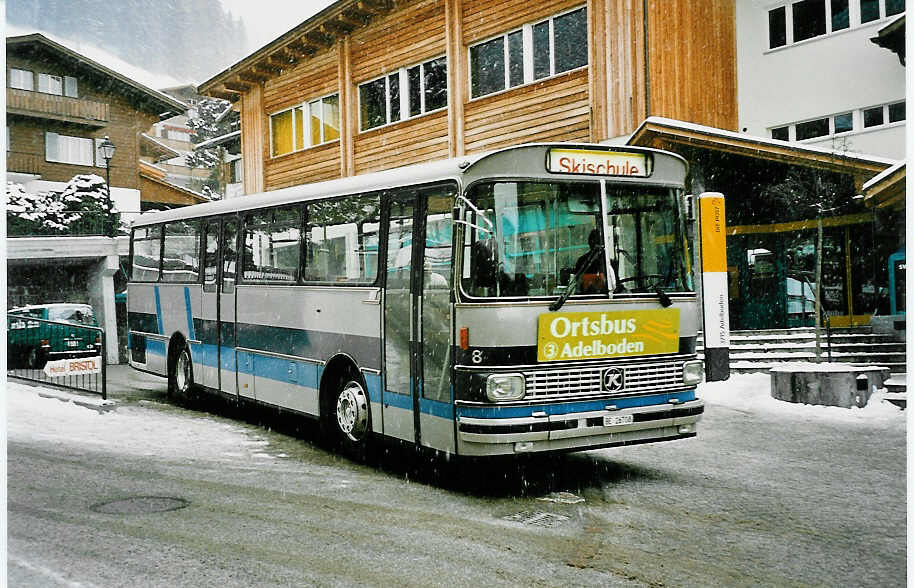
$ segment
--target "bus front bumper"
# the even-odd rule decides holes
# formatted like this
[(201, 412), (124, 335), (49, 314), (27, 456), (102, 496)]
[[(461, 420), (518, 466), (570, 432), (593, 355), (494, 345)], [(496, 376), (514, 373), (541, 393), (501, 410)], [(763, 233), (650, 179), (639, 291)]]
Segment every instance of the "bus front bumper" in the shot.
[(458, 454), (471, 456), (489, 456), (539, 452), (584, 450), (596, 448), (671, 440), (695, 436), (697, 425), (704, 410), (704, 402), (699, 399), (673, 404), (667, 403), (612, 411), (604, 410), (513, 418), (469, 418), (462, 415), (458, 421)]

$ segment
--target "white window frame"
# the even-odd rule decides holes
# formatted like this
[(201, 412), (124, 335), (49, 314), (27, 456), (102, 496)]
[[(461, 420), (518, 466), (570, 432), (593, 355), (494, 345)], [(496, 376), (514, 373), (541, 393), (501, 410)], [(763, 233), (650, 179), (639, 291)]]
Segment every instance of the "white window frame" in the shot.
[[(96, 165), (96, 141), (91, 138), (62, 135), (48, 131), (45, 131), (45, 159), (49, 162), (91, 167)], [(79, 155), (88, 155), (85, 159), (80, 159)], [(87, 148), (86, 153), (79, 153)], [(62, 150), (66, 152), (61, 154)]]
[[(766, 47), (765, 52), (777, 51), (795, 45), (814, 41), (834, 34), (838, 34), (864, 26), (869, 26), (887, 19), (885, 0), (878, 0), (879, 6), (879, 18), (865, 23), (861, 21), (862, 15), (861, 11), (860, 0), (848, 0), (848, 26), (837, 30), (833, 30), (832, 11), (831, 0), (825, 0), (825, 11), (826, 33), (798, 41), (794, 41), (793, 34), (793, 5), (802, 0), (793, 0), (785, 2), (779, 2), (768, 6), (765, 11), (766, 19)], [(781, 8), (785, 7), (785, 44), (777, 47), (770, 47), (770, 21), (768, 17), (771, 11)], [(899, 17), (905, 13), (902, 12), (891, 17)]]
[[(546, 18), (531, 22), (497, 35), (486, 38), (469, 46), (467, 50), (468, 92), (471, 101), (479, 99), (547, 80), (565, 73), (582, 69), (589, 66), (589, 37), (588, 46), (585, 50), (587, 54), (587, 63), (579, 67), (556, 73), (555, 58), (555, 30), (554, 25), (555, 19), (582, 9), (585, 11), (585, 19), (588, 18), (586, 4), (557, 13)], [(473, 48), (487, 43), (498, 38), (502, 38), (504, 57), (504, 68), (505, 76), (504, 85), (502, 89), (476, 96), (472, 95), (473, 86), (472, 67), (471, 61)], [(535, 79), (533, 43), (533, 30), (535, 26), (540, 25), (547, 22), (549, 26), (549, 74), (541, 78)], [(520, 85), (510, 86), (510, 60), (509, 35), (522, 30), (523, 48), (523, 65), (524, 80)]]
[[(440, 55), (390, 71), (383, 75), (366, 80), (358, 84), (358, 92), (357, 101), (359, 114), (358, 127), (360, 133), (367, 132), (447, 109), (447, 100), (444, 106), (431, 110), (426, 110), (425, 85), (425, 68), (426, 64), (445, 58), (445, 67), (449, 67), (445, 55)], [(386, 123), (364, 129), (362, 127), (361, 102), (362, 87), (373, 82), (384, 79), (385, 95), (385, 111)], [(417, 115), (410, 115), (409, 104), (409, 86), (408, 71), (419, 66), (419, 89), (420, 111)], [(391, 120), (393, 106), (391, 102), (389, 77), (398, 74), (399, 84), (399, 104), (400, 118), (396, 120)], [(447, 82), (447, 76), (445, 76), (445, 85)], [(449, 90), (446, 85), (445, 92)]]
[[(63, 77), (55, 74), (39, 73), (38, 76), (38, 91), (42, 93), (64, 96), (64, 84)], [(51, 86), (52, 82), (56, 83), (59, 87), (59, 92), (53, 90), (57, 89)]]
[[(270, 148), (270, 158), (280, 157), (336, 141), (340, 141), (339, 138), (328, 141), (324, 137), (325, 113), (324, 100), (336, 96), (339, 104), (339, 93), (332, 93), (305, 101), (269, 114)], [(286, 153), (278, 154), (273, 153), (273, 127), (272, 118), (288, 111), (292, 111), (292, 150)], [(310, 112), (311, 104), (320, 102), (321, 137), (321, 141), (316, 144), (311, 144), (310, 123)], [(308, 119), (302, 121), (304, 145), (299, 146), (296, 135), (297, 122), (298, 118), (304, 115), (304, 111), (308, 111)], [(339, 119), (336, 126), (340, 126)]]
[(70, 76), (63, 76), (64, 81), (63, 86), (63, 94), (68, 97), (78, 98), (78, 82), (76, 77)]
[[(785, 124), (775, 125), (767, 128), (768, 136), (771, 137), (773, 130), (784, 127), (788, 129), (788, 141), (804, 143), (818, 141), (831, 137), (840, 137), (882, 129), (893, 126), (906, 124), (906, 118), (896, 121), (889, 122), (889, 106), (906, 102), (905, 100), (896, 100), (891, 102), (842, 111), (825, 116), (821, 116)], [(828, 118), (829, 134), (802, 140), (796, 140), (796, 125), (821, 119)], [(881, 108), (883, 115), (883, 123), (864, 128), (863, 112), (874, 108)], [(850, 113), (852, 120), (852, 130), (836, 132), (835, 125), (835, 117)]]
[[(10, 71), (9, 88), (18, 89), (30, 91), (34, 91), (35, 87), (35, 77), (33, 71), (11, 67)], [(27, 81), (27, 83), (21, 83)]]

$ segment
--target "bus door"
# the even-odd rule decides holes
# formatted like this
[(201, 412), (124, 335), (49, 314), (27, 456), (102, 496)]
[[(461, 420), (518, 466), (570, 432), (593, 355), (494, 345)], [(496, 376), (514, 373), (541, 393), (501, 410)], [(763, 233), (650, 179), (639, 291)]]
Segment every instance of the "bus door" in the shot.
[(448, 186), (420, 191), (404, 191), (393, 195), (390, 201), (384, 317), (384, 357), (383, 422), (385, 434), (442, 449), (453, 447), (453, 418), (450, 382), (450, 346), (451, 214), (454, 190)]
[(220, 220), (211, 220), (205, 224), (204, 282), (202, 308), (202, 327), (199, 331), (204, 350), (203, 365), (197, 381), (203, 385), (232, 394), (237, 392), (236, 377), (235, 331), (235, 277), (238, 224), (235, 218)]

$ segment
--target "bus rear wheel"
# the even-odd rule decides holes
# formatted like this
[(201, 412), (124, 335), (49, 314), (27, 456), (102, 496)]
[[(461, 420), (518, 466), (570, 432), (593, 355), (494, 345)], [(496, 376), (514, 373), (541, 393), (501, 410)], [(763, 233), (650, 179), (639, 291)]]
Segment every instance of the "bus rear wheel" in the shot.
[(360, 381), (347, 375), (341, 379), (333, 400), (330, 424), (335, 431), (335, 435), (344, 450), (354, 456), (363, 457), (367, 448), (370, 431), (370, 402), (364, 386)]

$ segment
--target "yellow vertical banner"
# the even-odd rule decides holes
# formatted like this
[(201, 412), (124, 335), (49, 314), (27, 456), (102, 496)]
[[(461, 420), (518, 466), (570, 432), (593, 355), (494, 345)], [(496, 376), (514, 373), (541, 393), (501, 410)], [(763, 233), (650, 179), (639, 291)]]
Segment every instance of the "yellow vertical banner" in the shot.
[(703, 326), (703, 332), (706, 378), (709, 381), (727, 380), (729, 376), (729, 302), (727, 276), (726, 243), (726, 228), (724, 198), (721, 193), (704, 193), (699, 196), (699, 217), (701, 249)]

